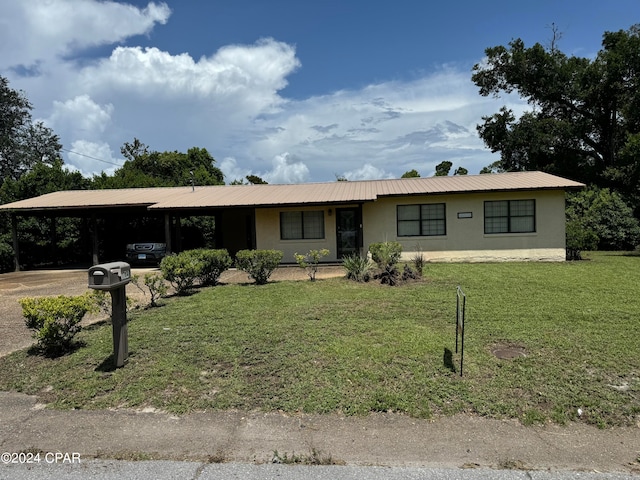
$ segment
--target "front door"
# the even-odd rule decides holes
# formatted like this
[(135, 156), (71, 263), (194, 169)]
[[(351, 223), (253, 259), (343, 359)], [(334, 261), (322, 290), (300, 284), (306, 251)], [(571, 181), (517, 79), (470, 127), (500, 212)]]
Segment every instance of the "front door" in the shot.
[(357, 254), (359, 253), (360, 239), (361, 212), (360, 208), (341, 208), (336, 210), (337, 251), (337, 258), (340, 259), (346, 256)]

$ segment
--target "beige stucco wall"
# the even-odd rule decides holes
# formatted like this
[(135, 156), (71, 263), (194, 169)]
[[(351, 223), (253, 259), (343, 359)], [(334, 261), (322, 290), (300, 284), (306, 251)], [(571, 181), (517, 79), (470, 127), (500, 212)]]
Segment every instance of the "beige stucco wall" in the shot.
[[(492, 261), (525, 260), (564, 261), (565, 257), (565, 196), (563, 191), (548, 191), (471, 194), (403, 197), (385, 197), (373, 202), (365, 203), (362, 208), (363, 238), (363, 252), (367, 251), (370, 243), (386, 241), (399, 241), (403, 247), (403, 258), (409, 259), (420, 250), (427, 261)], [(354, 205), (323, 207), (256, 208), (256, 249), (275, 249), (284, 251), (283, 263), (294, 262), (294, 253), (304, 253), (312, 249), (328, 248), (331, 253), (325, 260), (336, 261), (336, 234), (335, 209)], [(536, 232), (523, 234), (484, 234), (484, 200), (515, 200), (520, 199), (536, 199)], [(434, 237), (397, 237), (396, 210), (397, 204), (446, 203), (446, 235)], [(279, 212), (287, 210), (324, 210), (325, 238), (321, 240), (280, 240)], [(457, 212), (471, 212), (472, 218), (458, 219)]]
[[(426, 260), (434, 261), (485, 261), (508, 260), (538, 260), (561, 261), (565, 259), (565, 196), (563, 191), (540, 191), (536, 192), (516, 192), (391, 198), (387, 197), (363, 206), (364, 249), (371, 243), (385, 241), (399, 241), (403, 247), (403, 258), (408, 259), (421, 250)], [(518, 200), (520, 199), (536, 199), (536, 233), (505, 234), (484, 234), (484, 200)], [(446, 203), (446, 236), (409, 237), (398, 237), (396, 226), (396, 205), (419, 203)], [(458, 212), (470, 212), (473, 218), (458, 218)]]
[[(256, 227), (256, 244), (258, 249), (274, 249), (284, 251), (283, 263), (294, 263), (294, 253), (304, 254), (313, 249), (328, 249), (330, 253), (329, 257), (324, 257), (322, 261), (337, 261), (336, 250), (336, 235), (335, 206), (328, 207), (320, 206), (310, 207), (272, 208), (262, 208), (256, 209), (255, 217)], [(311, 211), (324, 210), (325, 232), (325, 240), (280, 240), (280, 211), (300, 211), (302, 210)]]

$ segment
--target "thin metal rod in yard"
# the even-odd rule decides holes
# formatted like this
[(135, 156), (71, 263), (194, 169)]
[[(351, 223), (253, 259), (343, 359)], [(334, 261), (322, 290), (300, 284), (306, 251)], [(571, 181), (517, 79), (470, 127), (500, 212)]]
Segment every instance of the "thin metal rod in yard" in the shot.
[(464, 344), (465, 317), (466, 305), (466, 296), (460, 287), (461, 286), (457, 286), (456, 299), (456, 345), (455, 352), (458, 353), (458, 346), (460, 342), (460, 376), (464, 375), (463, 374)]

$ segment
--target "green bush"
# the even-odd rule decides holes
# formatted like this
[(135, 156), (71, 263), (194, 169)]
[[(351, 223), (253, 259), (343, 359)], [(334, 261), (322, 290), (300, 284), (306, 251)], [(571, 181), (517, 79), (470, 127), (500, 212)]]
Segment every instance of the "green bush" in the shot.
[(311, 250), (306, 254), (302, 255), (295, 252), (294, 257), (299, 266), (307, 271), (308, 277), (309, 275), (311, 281), (315, 281), (319, 263), (322, 258), (329, 255), (329, 249), (323, 249), (319, 250)]
[(585, 250), (593, 250), (597, 249), (599, 240), (597, 234), (591, 229), (587, 227), (580, 221), (575, 219), (567, 222), (566, 227), (566, 260), (581, 260), (582, 258), (581, 252)]
[(165, 256), (160, 263), (160, 269), (164, 278), (172, 284), (178, 295), (187, 295), (193, 288), (200, 275), (200, 263), (196, 255), (192, 254), (190, 250), (177, 254), (173, 254)]
[(202, 286), (212, 286), (217, 284), (222, 273), (230, 268), (233, 264), (233, 260), (226, 249), (199, 249), (191, 251), (199, 263), (199, 273), (198, 278)]
[(632, 250), (640, 240), (640, 224), (633, 214), (633, 210), (617, 192), (608, 189), (592, 186), (584, 190), (567, 195), (567, 203), (566, 214), (568, 222), (576, 221), (586, 229), (594, 232), (598, 239), (597, 250)]
[(81, 296), (66, 296), (31, 298), (23, 298), (19, 300), (22, 308), (26, 326), (33, 331), (41, 352), (48, 356), (58, 356), (70, 350), (73, 338), (81, 329), (80, 323), (87, 312), (96, 312), (97, 308), (90, 294), (88, 293)]
[(283, 252), (276, 250), (239, 250), (236, 255), (236, 267), (247, 273), (250, 277), (254, 279), (256, 284), (266, 284), (269, 278), (273, 272), (278, 266), (283, 257)]
[(346, 278), (359, 282), (368, 282), (371, 277), (374, 265), (368, 258), (353, 254), (343, 258), (343, 267), (346, 269)]
[(380, 269), (384, 269), (390, 266), (396, 265), (400, 259), (402, 251), (402, 245), (398, 242), (387, 242), (374, 243), (370, 244), (369, 249), (372, 256), (372, 260), (377, 264)]
[(143, 279), (143, 283), (147, 290), (140, 285), (140, 280), (138, 275), (133, 276), (130, 282), (136, 286), (146, 295), (148, 289), (150, 296), (150, 302), (148, 306), (153, 307), (159, 306), (158, 300), (167, 294), (168, 288), (163, 277), (155, 273), (146, 273)]
[(400, 275), (397, 265), (401, 257), (402, 247), (399, 242), (383, 242), (379, 243), (373, 243), (369, 246), (369, 250), (373, 260), (377, 265), (380, 271), (373, 277), (380, 280), (382, 284), (393, 286), (397, 285)]

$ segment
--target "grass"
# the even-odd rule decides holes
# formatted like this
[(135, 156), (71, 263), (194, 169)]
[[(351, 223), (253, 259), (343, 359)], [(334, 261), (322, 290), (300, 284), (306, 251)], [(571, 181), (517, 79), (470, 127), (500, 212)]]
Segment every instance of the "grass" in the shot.
[[(462, 412), (496, 418), (516, 418), (525, 423), (583, 421), (603, 427), (635, 424), (640, 415), (640, 257), (601, 253), (591, 255), (590, 261), (565, 263), (427, 264), (423, 281), (396, 287), (357, 283), (343, 279), (270, 283), (266, 285), (226, 285), (203, 289), (192, 296), (166, 299), (163, 307), (129, 314), (129, 361), (123, 369), (111, 370), (111, 326), (104, 324), (80, 332), (86, 347), (54, 360), (17, 352), (0, 359), (0, 389), (36, 394), (56, 408), (152, 408), (178, 413), (217, 409), (241, 409), (357, 415), (378, 411), (397, 412), (423, 418)], [(458, 376), (459, 355), (453, 354), (453, 364), (443, 361), (446, 349), (455, 349), (455, 290), (460, 284), (467, 295), (464, 377)], [(495, 345), (515, 345), (524, 349), (527, 356), (511, 360), (500, 360), (491, 353)]]

